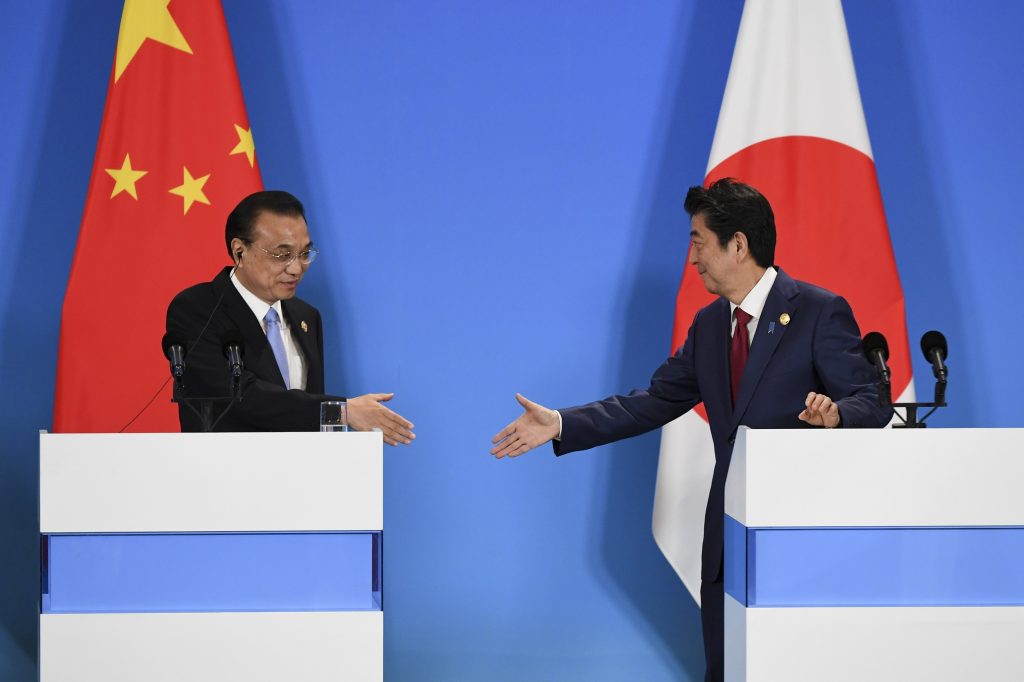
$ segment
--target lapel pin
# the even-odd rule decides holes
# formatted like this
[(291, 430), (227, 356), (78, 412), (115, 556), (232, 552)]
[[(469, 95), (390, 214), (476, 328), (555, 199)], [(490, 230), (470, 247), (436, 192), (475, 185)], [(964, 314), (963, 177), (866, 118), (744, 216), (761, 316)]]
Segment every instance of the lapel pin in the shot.
[(300, 325), (300, 326), (303, 332), (308, 332), (308, 326), (306, 322), (301, 320)]
[(772, 335), (774, 333), (775, 325), (775, 321), (769, 321), (768, 329), (767, 331), (768, 335)]
[(787, 326), (790, 322), (791, 318), (788, 313), (782, 313), (779, 318), (779, 321), (782, 326)]

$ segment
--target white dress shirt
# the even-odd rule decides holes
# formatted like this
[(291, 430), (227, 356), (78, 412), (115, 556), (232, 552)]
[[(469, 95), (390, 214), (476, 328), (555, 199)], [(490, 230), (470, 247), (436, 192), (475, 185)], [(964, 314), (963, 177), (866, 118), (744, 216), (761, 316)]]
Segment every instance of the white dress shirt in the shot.
[(304, 357), (292, 333), (287, 319), (283, 312), (280, 301), (276, 301), (272, 306), (268, 304), (247, 289), (237, 278), (234, 270), (231, 271), (230, 280), (258, 320), (265, 334), (267, 333), (267, 325), (264, 319), (269, 309), (273, 307), (277, 312), (280, 323), (283, 344), (287, 356), (290, 383), (289, 388), (305, 390), (307, 379), (307, 365)]
[(738, 307), (750, 315), (752, 319), (747, 323), (748, 335), (748, 344), (752, 342), (768, 295), (777, 277), (777, 272), (773, 267), (769, 267), (755, 285), (738, 306), (730, 302), (731, 324), (731, 334), (734, 335), (736, 322), (734, 310)]

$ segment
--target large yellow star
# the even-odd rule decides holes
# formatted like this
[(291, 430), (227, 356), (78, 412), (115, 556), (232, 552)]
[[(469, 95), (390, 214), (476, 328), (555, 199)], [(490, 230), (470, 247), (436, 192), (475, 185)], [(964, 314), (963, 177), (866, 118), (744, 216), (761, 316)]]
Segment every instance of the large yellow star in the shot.
[(235, 123), (234, 127), (238, 136), (239, 140), (238, 144), (233, 148), (229, 155), (244, 153), (248, 159), (251, 167), (254, 167), (254, 156), (255, 152), (253, 134), (252, 136), (251, 128), (245, 129)]
[(192, 55), (192, 50), (167, 8), (170, 0), (125, 0), (120, 27), (116, 52), (115, 69), (115, 82), (117, 82), (147, 38), (188, 53)]
[(110, 176), (115, 179), (115, 185), (110, 196), (111, 199), (123, 191), (128, 193), (134, 200), (138, 199), (135, 183), (141, 178), (149, 172), (147, 171), (133, 169), (131, 165), (130, 154), (126, 154), (121, 168), (117, 169), (104, 169)]
[(184, 209), (183, 214), (187, 214), (193, 203), (198, 202), (208, 205), (211, 204), (203, 192), (203, 188), (210, 175), (208, 174), (199, 178), (193, 178), (187, 167), (183, 167), (183, 184), (168, 191), (171, 193), (183, 197), (184, 201)]

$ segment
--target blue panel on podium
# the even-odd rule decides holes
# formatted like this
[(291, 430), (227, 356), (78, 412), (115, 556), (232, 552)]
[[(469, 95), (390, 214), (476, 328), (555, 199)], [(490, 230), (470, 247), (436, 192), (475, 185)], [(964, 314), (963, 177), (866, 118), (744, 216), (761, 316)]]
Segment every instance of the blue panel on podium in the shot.
[(744, 528), (748, 546), (745, 565), (747, 576), (747, 604), (752, 607), (809, 606), (947, 606), (1024, 605), (1024, 527), (967, 527), (949, 528), (913, 527), (905, 528)]
[(742, 605), (747, 606), (747, 568), (749, 564), (747, 553), (747, 528), (731, 517), (726, 514), (724, 526), (724, 591)]
[(380, 533), (366, 532), (327, 533), (161, 534), (113, 534), (51, 535), (46, 538), (47, 560), (42, 604), (44, 613), (109, 612), (273, 611), (380, 610)]

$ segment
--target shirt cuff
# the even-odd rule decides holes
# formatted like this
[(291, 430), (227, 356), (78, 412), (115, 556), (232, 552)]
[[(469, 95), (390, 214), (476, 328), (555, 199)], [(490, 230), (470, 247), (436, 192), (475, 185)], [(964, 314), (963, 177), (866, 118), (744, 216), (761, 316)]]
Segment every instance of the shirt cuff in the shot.
[(560, 442), (562, 434), (562, 417), (559, 410), (555, 410), (556, 414), (558, 418), (559, 425), (558, 434), (554, 439)]

